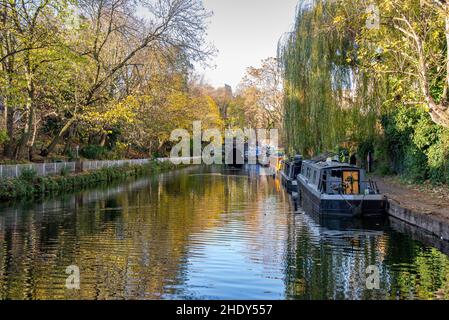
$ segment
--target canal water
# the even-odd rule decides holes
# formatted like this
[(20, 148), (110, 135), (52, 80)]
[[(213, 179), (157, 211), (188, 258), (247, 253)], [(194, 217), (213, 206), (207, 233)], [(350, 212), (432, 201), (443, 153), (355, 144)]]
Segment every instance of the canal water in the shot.
[[(433, 299), (447, 297), (449, 290), (449, 261), (447, 244), (397, 221), (387, 219), (366, 221), (356, 220), (323, 220), (295, 209), (289, 197), (283, 190), (278, 180), (260, 174), (258, 167), (233, 170), (222, 167), (192, 167), (183, 170), (34, 203), (0, 207), (0, 299)], [(66, 289), (67, 266), (77, 266), (80, 271), (80, 290)], [(369, 289), (366, 268), (372, 266), (379, 271), (379, 289)]]

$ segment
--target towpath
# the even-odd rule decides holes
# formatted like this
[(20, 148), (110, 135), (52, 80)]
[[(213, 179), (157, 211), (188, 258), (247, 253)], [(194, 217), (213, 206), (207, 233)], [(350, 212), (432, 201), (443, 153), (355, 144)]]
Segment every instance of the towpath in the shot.
[(426, 215), (431, 216), (437, 220), (444, 221), (449, 224), (449, 188), (442, 186), (436, 186), (426, 183), (418, 185), (409, 185), (401, 182), (395, 177), (375, 177), (374, 179), (378, 184), (380, 191), (385, 194), (388, 198), (396, 201), (399, 205), (416, 213), (420, 213)]

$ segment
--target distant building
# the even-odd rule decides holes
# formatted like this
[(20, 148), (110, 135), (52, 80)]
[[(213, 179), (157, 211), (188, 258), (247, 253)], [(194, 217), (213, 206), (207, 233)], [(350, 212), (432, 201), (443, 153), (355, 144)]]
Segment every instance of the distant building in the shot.
[(220, 96), (218, 104), (222, 118), (226, 120), (228, 115), (228, 110), (229, 104), (231, 101), (233, 97), (232, 87), (229, 85), (225, 84), (224, 88), (220, 88)]
[(225, 99), (229, 99), (232, 98), (233, 95), (232, 88), (230, 85), (226, 84), (225, 85)]

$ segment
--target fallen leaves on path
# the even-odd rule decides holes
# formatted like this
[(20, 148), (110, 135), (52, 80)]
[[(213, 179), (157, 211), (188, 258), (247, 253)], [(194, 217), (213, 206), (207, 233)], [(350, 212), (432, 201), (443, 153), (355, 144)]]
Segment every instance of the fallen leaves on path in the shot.
[(377, 177), (374, 179), (378, 182), (380, 190), (391, 199), (393, 199), (405, 208), (416, 211), (424, 213), (422, 214), (439, 216), (449, 220), (449, 186), (432, 184), (429, 180), (420, 184), (414, 184), (403, 180), (398, 177)]

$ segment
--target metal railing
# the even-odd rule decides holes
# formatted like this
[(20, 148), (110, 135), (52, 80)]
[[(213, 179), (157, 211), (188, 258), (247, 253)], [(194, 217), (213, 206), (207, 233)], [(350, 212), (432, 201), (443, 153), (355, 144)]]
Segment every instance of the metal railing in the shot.
[[(149, 164), (152, 159), (134, 159), (132, 160), (103, 160), (83, 161), (78, 164), (75, 162), (64, 162), (42, 163), (7, 165), (0, 165), (0, 179), (16, 178), (20, 177), (25, 170), (34, 170), (38, 176), (43, 176), (58, 175), (62, 174), (63, 170), (68, 173), (73, 173), (77, 171), (77, 168), (82, 171), (91, 171), (114, 167), (121, 167), (127, 165), (132, 166)], [(183, 161), (191, 161), (201, 159), (201, 157), (193, 157), (191, 158), (158, 158), (157, 161), (161, 162), (165, 162), (177, 160), (180, 162)]]
[(13, 178), (17, 178), (21, 176), (23, 172), (27, 170), (31, 170), (35, 171), (38, 176), (43, 176), (56, 175), (60, 174), (64, 171), (70, 173), (75, 172), (76, 162), (56, 162), (54, 163), (41, 163), (27, 164), (5, 165), (0, 165), (0, 179)]
[(115, 167), (121, 167), (127, 165), (144, 165), (150, 163), (150, 159), (135, 159), (133, 160), (116, 160), (94, 161), (83, 161), (82, 164), (82, 170), (85, 171), (99, 170), (99, 169)]
[[(24, 171), (29, 170), (35, 171), (38, 176), (44, 176), (59, 175), (64, 172), (69, 173), (75, 173), (77, 165), (76, 162), (55, 162), (53, 163), (39, 163), (27, 164), (5, 165), (0, 165), (0, 179), (17, 178), (21, 176)], [(113, 167), (119, 167), (127, 165), (142, 165), (150, 163), (150, 159), (137, 159), (135, 160), (123, 160), (87, 161), (83, 161), (79, 168), (84, 171), (90, 171)]]

